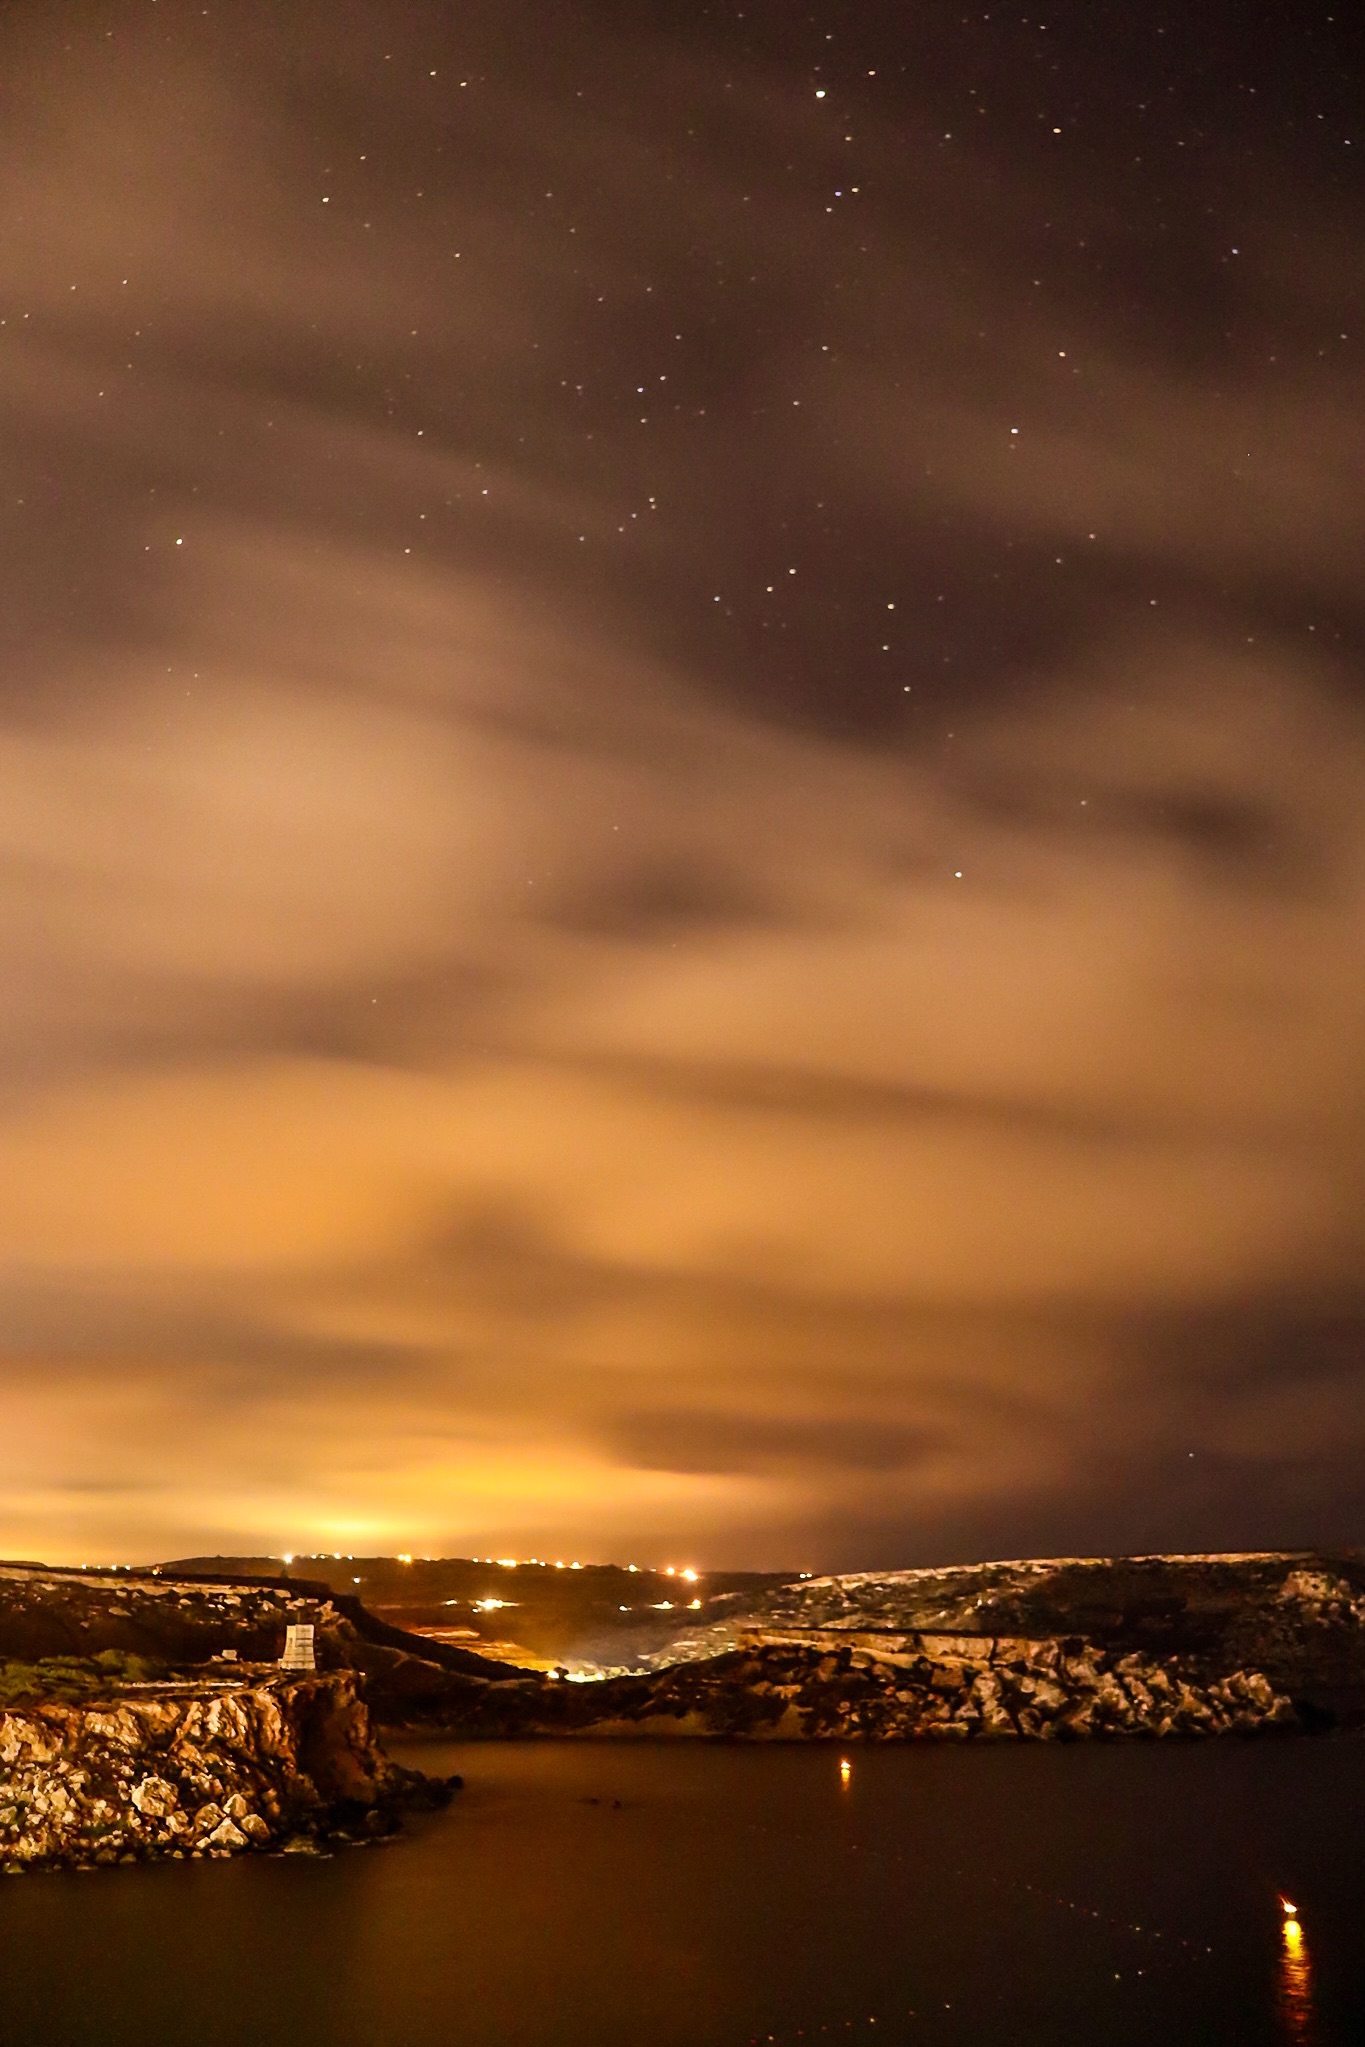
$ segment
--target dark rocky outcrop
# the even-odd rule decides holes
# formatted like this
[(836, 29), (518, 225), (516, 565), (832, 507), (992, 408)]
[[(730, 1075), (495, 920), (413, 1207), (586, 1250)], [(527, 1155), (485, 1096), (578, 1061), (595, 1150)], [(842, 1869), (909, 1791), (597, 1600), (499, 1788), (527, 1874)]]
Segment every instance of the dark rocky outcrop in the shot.
[(465, 1680), (460, 1697), (446, 1700), (441, 1723), (466, 1737), (671, 1735), (750, 1740), (1067, 1740), (1145, 1736), (1248, 1734), (1296, 1728), (1300, 1719), (1291, 1701), (1256, 1670), (1236, 1670), (1220, 1678), (1193, 1679), (1176, 1658), (1159, 1661), (1134, 1652), (1105, 1652), (1079, 1639), (917, 1635), (882, 1641), (831, 1633), (809, 1641), (756, 1638), (746, 1647), (707, 1661), (685, 1662), (656, 1673), (583, 1684), (523, 1680), (498, 1687)]
[(315, 1850), (319, 1841), (366, 1839), (392, 1830), (403, 1803), (440, 1801), (449, 1790), (392, 1764), (376, 1746), (355, 1675), (346, 1671), (301, 1677), (261, 1671), (248, 1682), (157, 1685), (76, 1703), (46, 1700), (13, 1707), (0, 1715), (0, 1865), (12, 1874), (38, 1868), (93, 1866), (163, 1857), (213, 1857), (274, 1848)]

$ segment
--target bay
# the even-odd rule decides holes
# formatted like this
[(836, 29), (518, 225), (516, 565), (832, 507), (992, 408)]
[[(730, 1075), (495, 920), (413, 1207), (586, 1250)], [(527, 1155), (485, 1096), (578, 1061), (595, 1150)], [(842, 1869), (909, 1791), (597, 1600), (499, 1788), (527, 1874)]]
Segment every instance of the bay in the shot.
[[(1052, 1747), (762, 1747), (681, 1742), (452, 1744), (433, 1740), (393, 1747), (402, 1759), (467, 1781), (449, 1810), (415, 1818), (395, 1842), (320, 1859), (292, 1856), (6, 1879), (0, 1886), (0, 2040), (13, 2047), (507, 2047), (783, 2047), (833, 2040), (967, 2047), (1285, 2047), (1345, 2047), (1365, 2034), (1365, 1742), (1336, 1740)], [(1286, 1937), (1281, 1894), (1298, 1906), (1298, 1935)]]

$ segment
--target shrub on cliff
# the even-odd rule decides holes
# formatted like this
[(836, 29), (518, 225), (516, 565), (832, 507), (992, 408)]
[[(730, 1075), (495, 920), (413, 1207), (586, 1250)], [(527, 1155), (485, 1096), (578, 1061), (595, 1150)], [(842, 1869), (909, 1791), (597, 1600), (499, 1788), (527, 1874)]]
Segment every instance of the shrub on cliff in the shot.
[(109, 1649), (89, 1658), (52, 1657), (30, 1662), (0, 1658), (0, 1708), (48, 1700), (73, 1702), (98, 1696), (123, 1684), (152, 1682), (165, 1674), (165, 1666), (135, 1654)]

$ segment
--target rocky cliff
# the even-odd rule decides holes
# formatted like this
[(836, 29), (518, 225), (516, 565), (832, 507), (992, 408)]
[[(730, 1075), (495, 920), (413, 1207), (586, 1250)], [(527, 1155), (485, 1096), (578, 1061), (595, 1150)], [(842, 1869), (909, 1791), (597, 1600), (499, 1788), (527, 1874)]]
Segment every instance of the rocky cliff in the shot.
[(1136, 1654), (1160, 1663), (1173, 1658), (1191, 1679), (1208, 1683), (1254, 1668), (1308, 1711), (1339, 1719), (1365, 1715), (1365, 1556), (1309, 1552), (1109, 1559), (1043, 1559), (885, 1573), (862, 1573), (803, 1580), (769, 1591), (712, 1625), (678, 1636), (668, 1660), (710, 1660), (753, 1640), (813, 1641), (828, 1636), (876, 1642), (914, 1634), (1052, 1641), (1080, 1637), (1105, 1659)]
[(1235, 1670), (1220, 1678), (1195, 1678), (1174, 1658), (1161, 1661), (1133, 1652), (1109, 1654), (1081, 1640), (932, 1636), (898, 1637), (891, 1643), (833, 1635), (803, 1642), (757, 1638), (747, 1647), (710, 1660), (681, 1663), (662, 1672), (583, 1684), (523, 1680), (496, 1687), (468, 1680), (444, 1704), (441, 1724), (465, 1737), (556, 1736), (682, 1736), (753, 1740), (1075, 1740), (1097, 1738), (1241, 1735), (1295, 1729), (1303, 1724), (1293, 1701), (1256, 1670)]
[(415, 1798), (427, 1803), (449, 1792), (390, 1763), (376, 1746), (354, 1673), (295, 1677), (263, 1672), (246, 1684), (152, 1685), (81, 1702), (37, 1701), (0, 1713), (0, 1864), (11, 1875), (37, 1868), (98, 1865), (166, 1857), (219, 1857), (254, 1849), (311, 1849), (328, 1838), (352, 1840), (392, 1830), (400, 1805)]

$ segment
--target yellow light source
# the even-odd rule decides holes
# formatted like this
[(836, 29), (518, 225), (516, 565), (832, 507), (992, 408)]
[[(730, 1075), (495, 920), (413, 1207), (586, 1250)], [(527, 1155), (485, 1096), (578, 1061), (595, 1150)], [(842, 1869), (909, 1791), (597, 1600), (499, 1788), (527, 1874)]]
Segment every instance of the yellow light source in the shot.
[(851, 1761), (847, 1758), (840, 1758), (839, 1769), (841, 1782), (846, 1785), (851, 1781), (852, 1767)]

